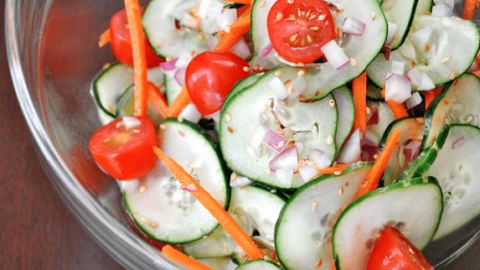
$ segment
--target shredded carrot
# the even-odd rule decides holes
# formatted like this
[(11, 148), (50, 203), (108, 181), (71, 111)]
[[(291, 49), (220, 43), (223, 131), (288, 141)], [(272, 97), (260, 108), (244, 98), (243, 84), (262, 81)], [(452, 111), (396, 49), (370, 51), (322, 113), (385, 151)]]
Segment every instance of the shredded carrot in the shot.
[(391, 135), (388, 139), (381, 153), (375, 162), (371, 170), (363, 181), (360, 189), (357, 195), (357, 199), (365, 194), (374, 190), (378, 187), (378, 184), (382, 175), (384, 171), (395, 148), (399, 138), (402, 133), (402, 131), (398, 128), (393, 131)]
[(181, 91), (178, 95), (170, 105), (168, 109), (168, 117), (177, 117), (187, 105), (191, 102), (191, 98), (189, 94), (185, 85), (184, 85)]
[(474, 74), (478, 77), (480, 78), (480, 70), (476, 71), (472, 73)]
[[(409, 116), (407, 112), (403, 107), (402, 104), (400, 104), (390, 100), (386, 100), (387, 103), (391, 109), (396, 119), (404, 118)], [(385, 99), (385, 93), (386, 89), (385, 87), (382, 91), (382, 94)]]
[(473, 16), (475, 11), (478, 6), (478, 0), (465, 0), (464, 7), (463, 19), (470, 20), (472, 20)]
[(145, 47), (143, 27), (141, 19), (141, 14), (138, 0), (125, 0), (125, 4), (128, 23), (130, 27), (130, 36), (131, 34), (134, 68), (134, 82), (135, 86), (134, 99), (134, 116), (146, 116), (147, 110), (147, 101), (148, 97), (147, 86), (147, 69), (145, 53)]
[(156, 109), (165, 120), (168, 116), (168, 107), (167, 102), (164, 96), (156, 86), (152, 83), (151, 82), (147, 82), (148, 86), (148, 99)]
[(322, 174), (334, 174), (338, 172), (342, 172), (351, 164), (337, 164), (331, 167), (320, 169), (316, 168), (317, 173)]
[[(242, 29), (246, 28), (249, 29), (250, 27), (250, 15), (246, 15), (248, 16), (243, 16), (243, 17), (239, 19), (234, 23), (230, 26), (230, 31), (237, 31), (236, 28), (240, 28)], [(226, 35), (228, 33), (224, 30), (221, 30), (217, 35), (221, 37)]]
[(352, 130), (357, 130), (355, 129), (360, 128), (360, 132), (366, 132), (366, 108), (367, 108), (366, 104), (367, 82), (367, 77), (366, 71), (352, 81), (352, 88), (354, 100), (355, 110), (355, 117), (354, 124)]
[(212, 268), (192, 258), (188, 257), (188, 256), (169, 245), (166, 245), (162, 250), (162, 254), (168, 258), (189, 269), (196, 270), (214, 270), (214, 268)]
[(433, 100), (440, 92), (442, 88), (440, 87), (438, 87), (430, 91), (427, 91), (423, 92), (425, 99), (425, 109), (427, 109)]
[(257, 246), (249, 236), (221, 205), (218, 201), (213, 198), (197, 181), (172, 159), (164, 154), (161, 149), (154, 147), (154, 151), (157, 155), (162, 163), (173, 175), (181, 184), (184, 187), (193, 184), (197, 191), (191, 191), (189, 192), (214, 216), (222, 226), (243, 250), (248, 255), (251, 260), (262, 258), (265, 256), (261, 249)]
[(244, 6), (237, 8), (237, 17), (245, 16), (246, 14), (250, 14), (251, 8), (253, 6), (249, 5), (244, 5)]
[(107, 30), (101, 34), (99, 42), (99, 47), (102, 47), (109, 43), (111, 39), (110, 32), (109, 28), (108, 30)]

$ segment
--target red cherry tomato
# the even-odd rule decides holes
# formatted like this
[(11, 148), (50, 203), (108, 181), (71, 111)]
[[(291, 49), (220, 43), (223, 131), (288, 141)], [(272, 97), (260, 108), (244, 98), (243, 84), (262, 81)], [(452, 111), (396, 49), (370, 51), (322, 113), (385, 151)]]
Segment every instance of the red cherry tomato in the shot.
[[(128, 28), (128, 23), (125, 8), (115, 14), (111, 19), (110, 24), (110, 32), (111, 40), (110, 42), (112, 50), (117, 60), (122, 63), (129, 66), (133, 66), (133, 62), (132, 45), (131, 41), (130, 32)], [(148, 41), (146, 37), (144, 38), (145, 44), (145, 55), (148, 68), (155, 67), (166, 60), (160, 57), (155, 54)], [(141, 8), (141, 12), (142, 14), (145, 8)]]
[(434, 268), (431, 265), (420, 251), (397, 229), (392, 227), (389, 227), (383, 231), (373, 250), (368, 262), (367, 270), (429, 270)]
[(90, 140), (89, 145), (90, 152), (99, 166), (107, 173), (111, 176), (119, 180), (130, 180), (138, 178), (148, 173), (155, 165), (158, 159), (153, 151), (153, 147), (158, 145), (158, 141), (154, 124), (147, 117), (136, 117), (141, 123), (137, 126), (127, 130), (122, 118), (115, 120), (96, 131)]
[(318, 59), (323, 56), (322, 47), (335, 37), (335, 27), (332, 15), (327, 5), (321, 0), (297, 0), (293, 1), (285, 0), (278, 0), (272, 7), (269, 12), (267, 21), (268, 33), (272, 44), (275, 50), (284, 58), (292, 62), (310, 63)]
[(225, 98), (231, 89), (236, 83), (249, 75), (249, 70), (244, 69), (249, 66), (245, 60), (230, 52), (222, 51), (207, 51), (198, 55), (191, 61), (186, 70), (186, 86), (192, 100), (201, 114), (206, 115), (214, 113), (220, 109)]

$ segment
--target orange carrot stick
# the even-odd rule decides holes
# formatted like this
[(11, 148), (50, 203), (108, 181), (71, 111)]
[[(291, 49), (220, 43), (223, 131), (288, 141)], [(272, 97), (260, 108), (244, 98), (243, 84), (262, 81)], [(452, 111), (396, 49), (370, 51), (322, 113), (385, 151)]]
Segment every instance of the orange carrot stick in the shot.
[[(238, 26), (232, 28), (231, 26), (230, 31), (230, 32), (224, 34), (222, 38), (215, 48), (216, 50), (220, 50), (229, 51), (242, 36), (250, 30), (250, 13), (252, 6), (250, 6), (240, 17), (238, 21), (242, 21), (242, 23), (238, 22)], [(224, 30), (220, 31), (221, 32)]]
[(226, 1), (235, 3), (242, 4), (250, 5), (252, 1), (250, 0), (228, 0)]
[(164, 96), (160, 91), (153, 83), (147, 81), (148, 85), (148, 99), (157, 110), (165, 120), (168, 116), (168, 107), (167, 102)]
[(352, 88), (354, 100), (355, 110), (355, 119), (354, 124), (352, 130), (357, 130), (355, 129), (360, 128), (360, 132), (366, 132), (366, 101), (367, 78), (366, 71), (352, 81)]
[(320, 174), (334, 174), (338, 172), (342, 172), (351, 164), (337, 164), (331, 167), (321, 169), (317, 168), (314, 169)]
[(398, 128), (393, 131), (391, 135), (388, 139), (386, 144), (371, 170), (363, 181), (360, 189), (357, 195), (357, 199), (365, 194), (374, 190), (378, 187), (378, 184), (383, 173), (395, 148), (402, 131)]
[(480, 77), (480, 70), (476, 71), (472, 73), (474, 74), (478, 77)]
[(241, 18), (239, 17), (243, 16), (247, 14), (250, 14), (251, 8), (253, 6), (249, 5), (244, 5), (244, 6), (237, 8), (237, 17)]
[(134, 99), (134, 116), (146, 116), (147, 110), (147, 101), (148, 97), (147, 84), (147, 68), (145, 54), (145, 48), (143, 27), (141, 19), (140, 7), (138, 1), (139, 0), (125, 0), (125, 4), (128, 23), (130, 27), (134, 65), (134, 82), (135, 86)]
[(464, 7), (463, 19), (470, 20), (472, 20), (473, 16), (475, 11), (478, 6), (478, 0), (465, 0)]
[[(402, 118), (407, 117), (409, 116), (407, 112), (403, 107), (402, 104), (400, 104), (390, 100), (386, 100), (387, 103), (391, 109), (394, 114), (395, 118), (398, 119)], [(385, 93), (386, 89), (385, 87), (382, 91), (382, 94), (385, 99)]]
[(178, 95), (170, 105), (168, 109), (168, 117), (178, 117), (178, 116), (185, 107), (191, 102), (191, 98), (189, 94), (185, 85), (184, 85), (181, 91)]
[(103, 47), (104, 46), (111, 41), (110, 30), (111, 29), (107, 29), (106, 31), (101, 34), (99, 42), (99, 47)]
[(427, 91), (423, 92), (425, 99), (425, 109), (427, 109), (433, 100), (440, 92), (442, 88), (440, 87), (438, 87), (430, 91)]
[(264, 258), (264, 254), (252, 240), (248, 235), (218, 202), (201, 186), (195, 181), (193, 177), (189, 174), (179, 165), (172, 159), (164, 154), (161, 149), (154, 147), (154, 151), (157, 155), (162, 163), (173, 175), (181, 184), (183, 187), (194, 184), (196, 191), (191, 191), (189, 192), (214, 216), (222, 226), (243, 250), (250, 258), (252, 260), (262, 258)]
[(214, 270), (214, 268), (212, 268), (196, 260), (189, 257), (183, 253), (177, 250), (171, 246), (170, 245), (166, 245), (162, 250), (162, 254), (168, 258), (189, 269), (196, 270)]
[[(249, 14), (247, 15), (242, 17), (235, 22), (230, 26), (230, 31), (236, 31), (236, 28), (250, 28), (250, 16)], [(226, 35), (228, 33), (224, 30), (222, 30), (216, 34), (221, 37)]]

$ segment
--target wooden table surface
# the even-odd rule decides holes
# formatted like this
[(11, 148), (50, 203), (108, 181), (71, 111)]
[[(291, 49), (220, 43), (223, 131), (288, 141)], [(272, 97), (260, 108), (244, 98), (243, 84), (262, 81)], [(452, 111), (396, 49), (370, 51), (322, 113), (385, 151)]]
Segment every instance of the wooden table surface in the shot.
[[(1, 195), (0, 210), (0, 269), (124, 269), (99, 246), (95, 242), (79, 224), (65, 206), (46, 176), (34, 151), (27, 127), (17, 101), (10, 75), (6, 54), (4, 31), (1, 31), (0, 38), (0, 176)], [(4, 0), (0, 0), (0, 29), (4, 29)]]

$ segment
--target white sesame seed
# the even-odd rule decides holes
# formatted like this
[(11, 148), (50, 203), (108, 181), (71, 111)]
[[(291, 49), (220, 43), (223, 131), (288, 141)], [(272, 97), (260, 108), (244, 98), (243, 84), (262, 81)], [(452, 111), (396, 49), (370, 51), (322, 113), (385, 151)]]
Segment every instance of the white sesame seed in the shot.
[(193, 159), (187, 166), (188, 168), (192, 168), (194, 166), (195, 162)]
[(456, 78), (457, 72), (456, 71), (452, 71), (449, 75), (449, 79), (452, 80)]
[(451, 57), (445, 57), (442, 61), (443, 64), (447, 64), (451, 59)]
[(379, 155), (377, 154), (376, 153), (373, 157), (375, 160), (378, 159)]
[(151, 222), (149, 225), (153, 228), (157, 228), (159, 225), (159, 224), (155, 222)]
[(369, 115), (371, 114), (371, 110), (370, 107), (367, 106), (366, 109), (366, 114)]
[(377, 13), (373, 12), (371, 14), (371, 19), (374, 20), (375, 20), (376, 16), (376, 14)]
[(132, 130), (134, 134), (135, 132), (136, 134), (140, 133), (140, 130), (138, 129), (134, 129)]
[(314, 164), (311, 160), (305, 160), (305, 164), (311, 166), (315, 165)]
[(283, 74), (283, 70), (278, 70), (275, 72), (275, 76), (278, 77), (279, 77)]
[(160, 129), (165, 130), (166, 129), (166, 125), (162, 124), (160, 125)]
[(285, 146), (285, 142), (284, 141), (280, 141), (278, 144), (277, 148), (281, 149), (282, 148)]
[(234, 182), (237, 178), (237, 174), (234, 172), (233, 172), (230, 177), (230, 182)]
[(122, 122), (121, 121), (116, 124), (116, 128), (120, 128), (122, 126)]
[(341, 197), (344, 193), (344, 190), (345, 189), (341, 188), (339, 190), (339, 194)]
[(294, 3), (294, 0), (286, 0), (289, 1), (287, 2), (291, 4)]
[(185, 120), (181, 117), (177, 117), (177, 119), (179, 122), (183, 122)]
[(292, 85), (288, 87), (290, 88), (288, 90), (290, 94), (294, 94), (295, 93), (295, 89)]
[(297, 75), (300, 77), (306, 74), (306, 70), (304, 69), (302, 69), (298, 71)]
[(143, 217), (140, 217), (140, 220), (143, 222), (148, 223), (149, 221), (149, 219), (145, 217), (141, 216)]
[(306, 65), (302, 62), (298, 62), (298, 66), (303, 67)]
[(271, 168), (268, 166), (267, 165), (266, 171), (268, 175), (271, 175)]
[(230, 115), (226, 113), (225, 116), (226, 121), (231, 121), (231, 116)]
[(467, 124), (469, 124), (473, 121), (473, 117), (471, 116), (469, 116), (467, 120)]
[(266, 73), (262, 72), (259, 72), (261, 73), (257, 73), (257, 77), (260, 77), (264, 75)]
[(244, 72), (250, 72), (250, 67), (248, 66), (244, 66), (246, 67), (243, 67)]
[(318, 203), (316, 202), (315, 201), (312, 205), (312, 212), (316, 211), (316, 210), (318, 207)]
[(263, 1), (259, 3), (259, 7), (261, 8), (265, 7), (266, 3), (266, 1)]
[(230, 33), (231, 29), (230, 26), (226, 26), (224, 29), (224, 30), (226, 33)]
[(355, 60), (352, 56), (350, 59), (350, 62), (352, 66), (356, 66), (357, 64), (356, 58)]
[(330, 107), (333, 108), (335, 107), (335, 100), (331, 99), (329, 102)]
[(335, 175), (337, 176), (342, 174), (342, 171), (335, 171), (334, 174)]
[(172, 56), (170, 55), (168, 55), (165, 60), (168, 62), (172, 60)]
[(264, 104), (261, 110), (261, 113), (264, 114), (267, 110), (268, 108), (266, 104)]
[(146, 190), (146, 186), (142, 185), (139, 187), (139, 193), (144, 193)]
[(328, 135), (327, 140), (327, 144), (329, 145), (333, 145), (334, 141), (332, 136), (330, 135)]

